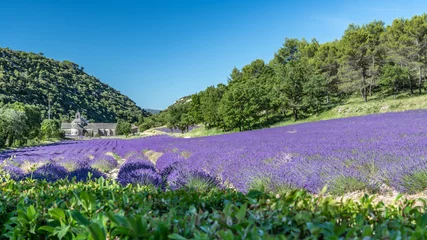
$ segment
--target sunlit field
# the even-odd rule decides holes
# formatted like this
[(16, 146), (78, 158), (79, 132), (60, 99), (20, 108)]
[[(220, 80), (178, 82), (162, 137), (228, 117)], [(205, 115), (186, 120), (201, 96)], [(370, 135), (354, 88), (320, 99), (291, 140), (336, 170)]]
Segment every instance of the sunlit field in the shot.
[(327, 184), (330, 193), (337, 194), (360, 190), (364, 190), (374, 193), (393, 191), (405, 193), (414, 193), (424, 190), (427, 186), (427, 167), (426, 163), (427, 139), (426, 111), (410, 111), (399, 113), (391, 113), (307, 123), (283, 127), (191, 139), (175, 138), (165, 135), (129, 140), (117, 139), (82, 141), (67, 141), (51, 145), (27, 148), (4, 152), (0, 155), (4, 161), (4, 169), (17, 181), (25, 178), (42, 179), (53, 181), (64, 178), (85, 180), (89, 172), (93, 178), (102, 177), (116, 178), (122, 185), (132, 184), (151, 185), (165, 189), (178, 189), (192, 183), (196, 179), (203, 182), (209, 187), (230, 188), (243, 192), (261, 188), (274, 193), (281, 192), (291, 189), (303, 189), (316, 194)]

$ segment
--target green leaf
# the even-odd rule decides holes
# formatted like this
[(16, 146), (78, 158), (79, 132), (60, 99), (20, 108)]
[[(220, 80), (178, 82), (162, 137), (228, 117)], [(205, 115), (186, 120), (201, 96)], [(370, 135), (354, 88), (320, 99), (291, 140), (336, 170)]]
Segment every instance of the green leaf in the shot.
[(87, 211), (91, 211), (95, 209), (94, 208), (96, 204), (96, 200), (94, 196), (86, 191), (84, 191), (80, 193), (80, 198), (82, 202), (83, 206)]
[(237, 218), (239, 222), (243, 221), (246, 215), (247, 206), (246, 202), (245, 204), (241, 206), (237, 214), (236, 213), (236, 218)]
[(255, 190), (250, 190), (246, 195), (247, 197), (253, 199), (257, 198), (263, 194), (262, 192)]
[(55, 229), (54, 227), (48, 226), (43, 226), (41, 227), (37, 230), (45, 231), (51, 233), (53, 233)]
[(95, 240), (104, 240), (106, 239), (106, 235), (103, 229), (97, 223), (93, 223), (86, 227), (88, 228), (92, 238)]
[(58, 208), (52, 208), (54, 209), (49, 209), (48, 214), (49, 212), (49, 215), (53, 217), (56, 220), (65, 220), (66, 216), (65, 217), (65, 213), (62, 209)]
[(70, 213), (73, 219), (77, 221), (77, 223), (80, 223), (78, 224), (86, 226), (90, 225), (90, 221), (85, 218), (81, 213), (75, 210), (71, 210), (73, 211), (70, 211)]
[(179, 240), (186, 240), (188, 239), (178, 234), (175, 233), (173, 234), (168, 235), (169, 240), (170, 239)]
[(324, 195), (327, 191), (328, 187), (327, 183), (322, 189), (319, 194), (320, 195)]
[(27, 214), (26, 214), (29, 219), (29, 220), (33, 220), (36, 216), (37, 214), (35, 209), (33, 205), (30, 205), (27, 209)]
[(394, 204), (395, 203), (400, 200), (403, 196), (401, 193), (399, 193), (394, 200)]
[(57, 235), (59, 239), (62, 239), (67, 233), (70, 227), (71, 226), (67, 226), (63, 225), (63, 226), (55, 228), (54, 234)]
[(122, 216), (113, 214), (112, 212), (108, 212), (107, 215), (107, 216), (110, 220), (118, 225), (124, 226), (128, 226), (128, 222), (127, 222), (126, 218), (125, 218)]

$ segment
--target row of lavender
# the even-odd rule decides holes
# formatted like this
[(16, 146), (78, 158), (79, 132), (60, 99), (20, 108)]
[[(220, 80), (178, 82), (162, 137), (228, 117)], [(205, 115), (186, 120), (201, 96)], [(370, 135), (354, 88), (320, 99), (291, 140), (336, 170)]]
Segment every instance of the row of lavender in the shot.
[[(246, 192), (256, 181), (264, 181), (277, 188), (284, 186), (307, 189), (312, 192), (317, 192), (326, 184), (330, 185), (340, 179), (349, 179), (364, 183), (369, 187), (387, 186), (397, 191), (406, 192), (413, 175), (427, 173), (427, 127), (426, 123), (427, 111), (411, 111), (400, 113), (391, 113), (308, 123), (284, 127), (192, 139), (173, 138), (165, 135), (133, 140), (101, 140), (66, 142), (48, 146), (21, 149), (0, 154), (0, 158), (4, 159), (15, 156), (12, 160), (8, 160), (6, 164), (9, 170), (18, 168), (23, 170), (23, 174), (29, 174), (28, 165), (34, 166), (35, 162), (64, 167), (68, 173), (81, 169), (93, 169), (106, 172), (116, 167), (123, 161), (118, 178), (123, 184), (135, 182), (174, 185), (183, 181), (182, 179), (193, 174), (216, 180), (221, 186), (231, 187)], [(148, 150), (163, 154), (155, 163), (149, 160), (142, 154)]]

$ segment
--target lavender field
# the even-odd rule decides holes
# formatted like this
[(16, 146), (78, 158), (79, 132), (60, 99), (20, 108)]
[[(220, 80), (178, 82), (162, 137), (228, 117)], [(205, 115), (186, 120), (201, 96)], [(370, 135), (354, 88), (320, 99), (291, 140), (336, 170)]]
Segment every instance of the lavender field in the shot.
[[(0, 158), (4, 160), (4, 168), (16, 180), (29, 177), (53, 181), (63, 178), (75, 177), (79, 180), (85, 179), (89, 171), (95, 177), (105, 176), (116, 177), (119, 182), (125, 185), (129, 183), (151, 184), (173, 189), (182, 187), (193, 178), (202, 178), (221, 187), (230, 187), (244, 192), (260, 184), (272, 191), (293, 188), (303, 188), (315, 193), (327, 184), (332, 191), (365, 189), (376, 192), (386, 191), (415, 192), (423, 190), (427, 185), (427, 111), (409, 111), (400, 113), (391, 113), (325, 121), (215, 136), (187, 139), (170, 137), (166, 135), (130, 140), (116, 139), (81, 141), (67, 141), (52, 145), (27, 148), (0, 153)], [(118, 171), (116, 175), (112, 173)]]

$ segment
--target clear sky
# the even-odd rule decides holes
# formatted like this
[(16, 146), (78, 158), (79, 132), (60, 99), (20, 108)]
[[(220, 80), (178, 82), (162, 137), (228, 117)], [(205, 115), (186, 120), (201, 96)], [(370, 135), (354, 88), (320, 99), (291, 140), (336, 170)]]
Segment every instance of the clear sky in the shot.
[(164, 109), (181, 97), (203, 90), (208, 86), (226, 82), (233, 67), (240, 68), (256, 59), (262, 59), (268, 62), (283, 43), (285, 37), (318, 39), (321, 43), (339, 38), (350, 23), (364, 24), (374, 20), (382, 20), (389, 24), (395, 18), (409, 18), (414, 15), (427, 12), (427, 0), (360, 0), (286, 1), (248, 0), (236, 1), (228, 0), (134, 1), (119, 0), (115, 1), (85, 1), (75, 0), (71, 1), (45, 0), (34, 1), (4, 0), (0, 2), (0, 47), (8, 47), (12, 49), (42, 53), (46, 56), (58, 60), (70, 60), (84, 67), (86, 72), (97, 77), (128, 96), (143, 108)]

